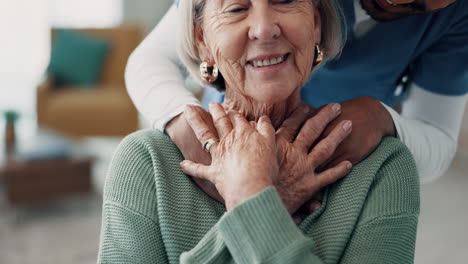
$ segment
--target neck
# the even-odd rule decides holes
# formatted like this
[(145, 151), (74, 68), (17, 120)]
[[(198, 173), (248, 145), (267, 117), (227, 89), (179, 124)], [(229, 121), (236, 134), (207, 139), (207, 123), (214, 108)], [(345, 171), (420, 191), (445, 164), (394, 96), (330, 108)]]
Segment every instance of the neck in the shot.
[(296, 89), (287, 99), (277, 103), (259, 102), (250, 97), (234, 92), (229, 92), (229, 89), (226, 89), (225, 99), (223, 105), (226, 110), (235, 110), (244, 116), (245, 116), (248, 121), (257, 121), (261, 116), (266, 115), (270, 118), (275, 129), (278, 129), (286, 118), (300, 105), (300, 89)]

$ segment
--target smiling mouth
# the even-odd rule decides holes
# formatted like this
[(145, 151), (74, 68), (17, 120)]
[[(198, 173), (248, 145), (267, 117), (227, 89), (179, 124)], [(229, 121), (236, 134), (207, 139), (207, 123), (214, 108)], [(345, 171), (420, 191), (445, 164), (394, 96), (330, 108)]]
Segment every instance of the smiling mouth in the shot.
[(246, 62), (256, 68), (261, 68), (275, 65), (283, 63), (288, 57), (289, 55), (289, 53), (286, 54), (282, 56), (279, 56), (267, 59), (254, 60)]
[(393, 10), (398, 8), (398, 5), (394, 4), (392, 1), (388, 0), (376, 0), (374, 1), (373, 1), (376, 8), (382, 12), (392, 12)]
[(408, 14), (412, 13), (423, 12), (425, 11), (425, 7), (423, 5), (413, 4), (415, 3), (403, 4), (396, 4), (391, 0), (374, 0), (374, 6), (379, 10), (384, 12), (399, 13), (408, 13)]

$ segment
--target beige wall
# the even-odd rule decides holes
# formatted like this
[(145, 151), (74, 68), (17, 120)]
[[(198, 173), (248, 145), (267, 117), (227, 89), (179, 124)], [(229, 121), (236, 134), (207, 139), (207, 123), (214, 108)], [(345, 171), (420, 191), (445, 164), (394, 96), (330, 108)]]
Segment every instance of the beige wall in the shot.
[(459, 139), (459, 143), (458, 152), (468, 155), (468, 107), (466, 107), (463, 121)]

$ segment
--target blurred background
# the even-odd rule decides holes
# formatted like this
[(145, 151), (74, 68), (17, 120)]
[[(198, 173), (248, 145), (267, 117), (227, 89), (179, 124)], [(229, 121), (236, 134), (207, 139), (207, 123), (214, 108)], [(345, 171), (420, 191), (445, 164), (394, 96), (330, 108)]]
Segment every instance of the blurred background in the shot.
[[(123, 75), (126, 61), (130, 53), (151, 30), (172, 4), (172, 0), (0, 0), (0, 264), (30, 263), (96, 263), (101, 219), (101, 195), (107, 168), (115, 147), (126, 134), (148, 126), (134, 108), (125, 90)], [(468, 222), (468, 211), (465, 203), (468, 199), (468, 115), (465, 114), (458, 152), (451, 167), (444, 177), (435, 182), (422, 186), (422, 202), (415, 263), (465, 263), (468, 258), (468, 235), (465, 229)]]

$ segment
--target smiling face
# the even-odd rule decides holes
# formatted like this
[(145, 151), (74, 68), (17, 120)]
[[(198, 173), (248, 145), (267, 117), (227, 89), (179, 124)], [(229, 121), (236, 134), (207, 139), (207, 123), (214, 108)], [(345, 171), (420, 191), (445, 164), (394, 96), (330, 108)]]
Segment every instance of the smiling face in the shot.
[(394, 20), (411, 15), (435, 12), (448, 6), (457, 0), (360, 0), (363, 7), (368, 13), (372, 17), (377, 20), (384, 21), (390, 21)]
[(258, 102), (274, 104), (285, 100), (301, 87), (309, 78), (313, 65), (315, 44), (320, 42), (320, 17), (312, 0), (206, 0), (201, 23), (195, 27), (195, 34), (196, 44), (201, 59), (207, 59), (211, 65), (216, 63), (225, 80), (226, 92), (234, 92)]

